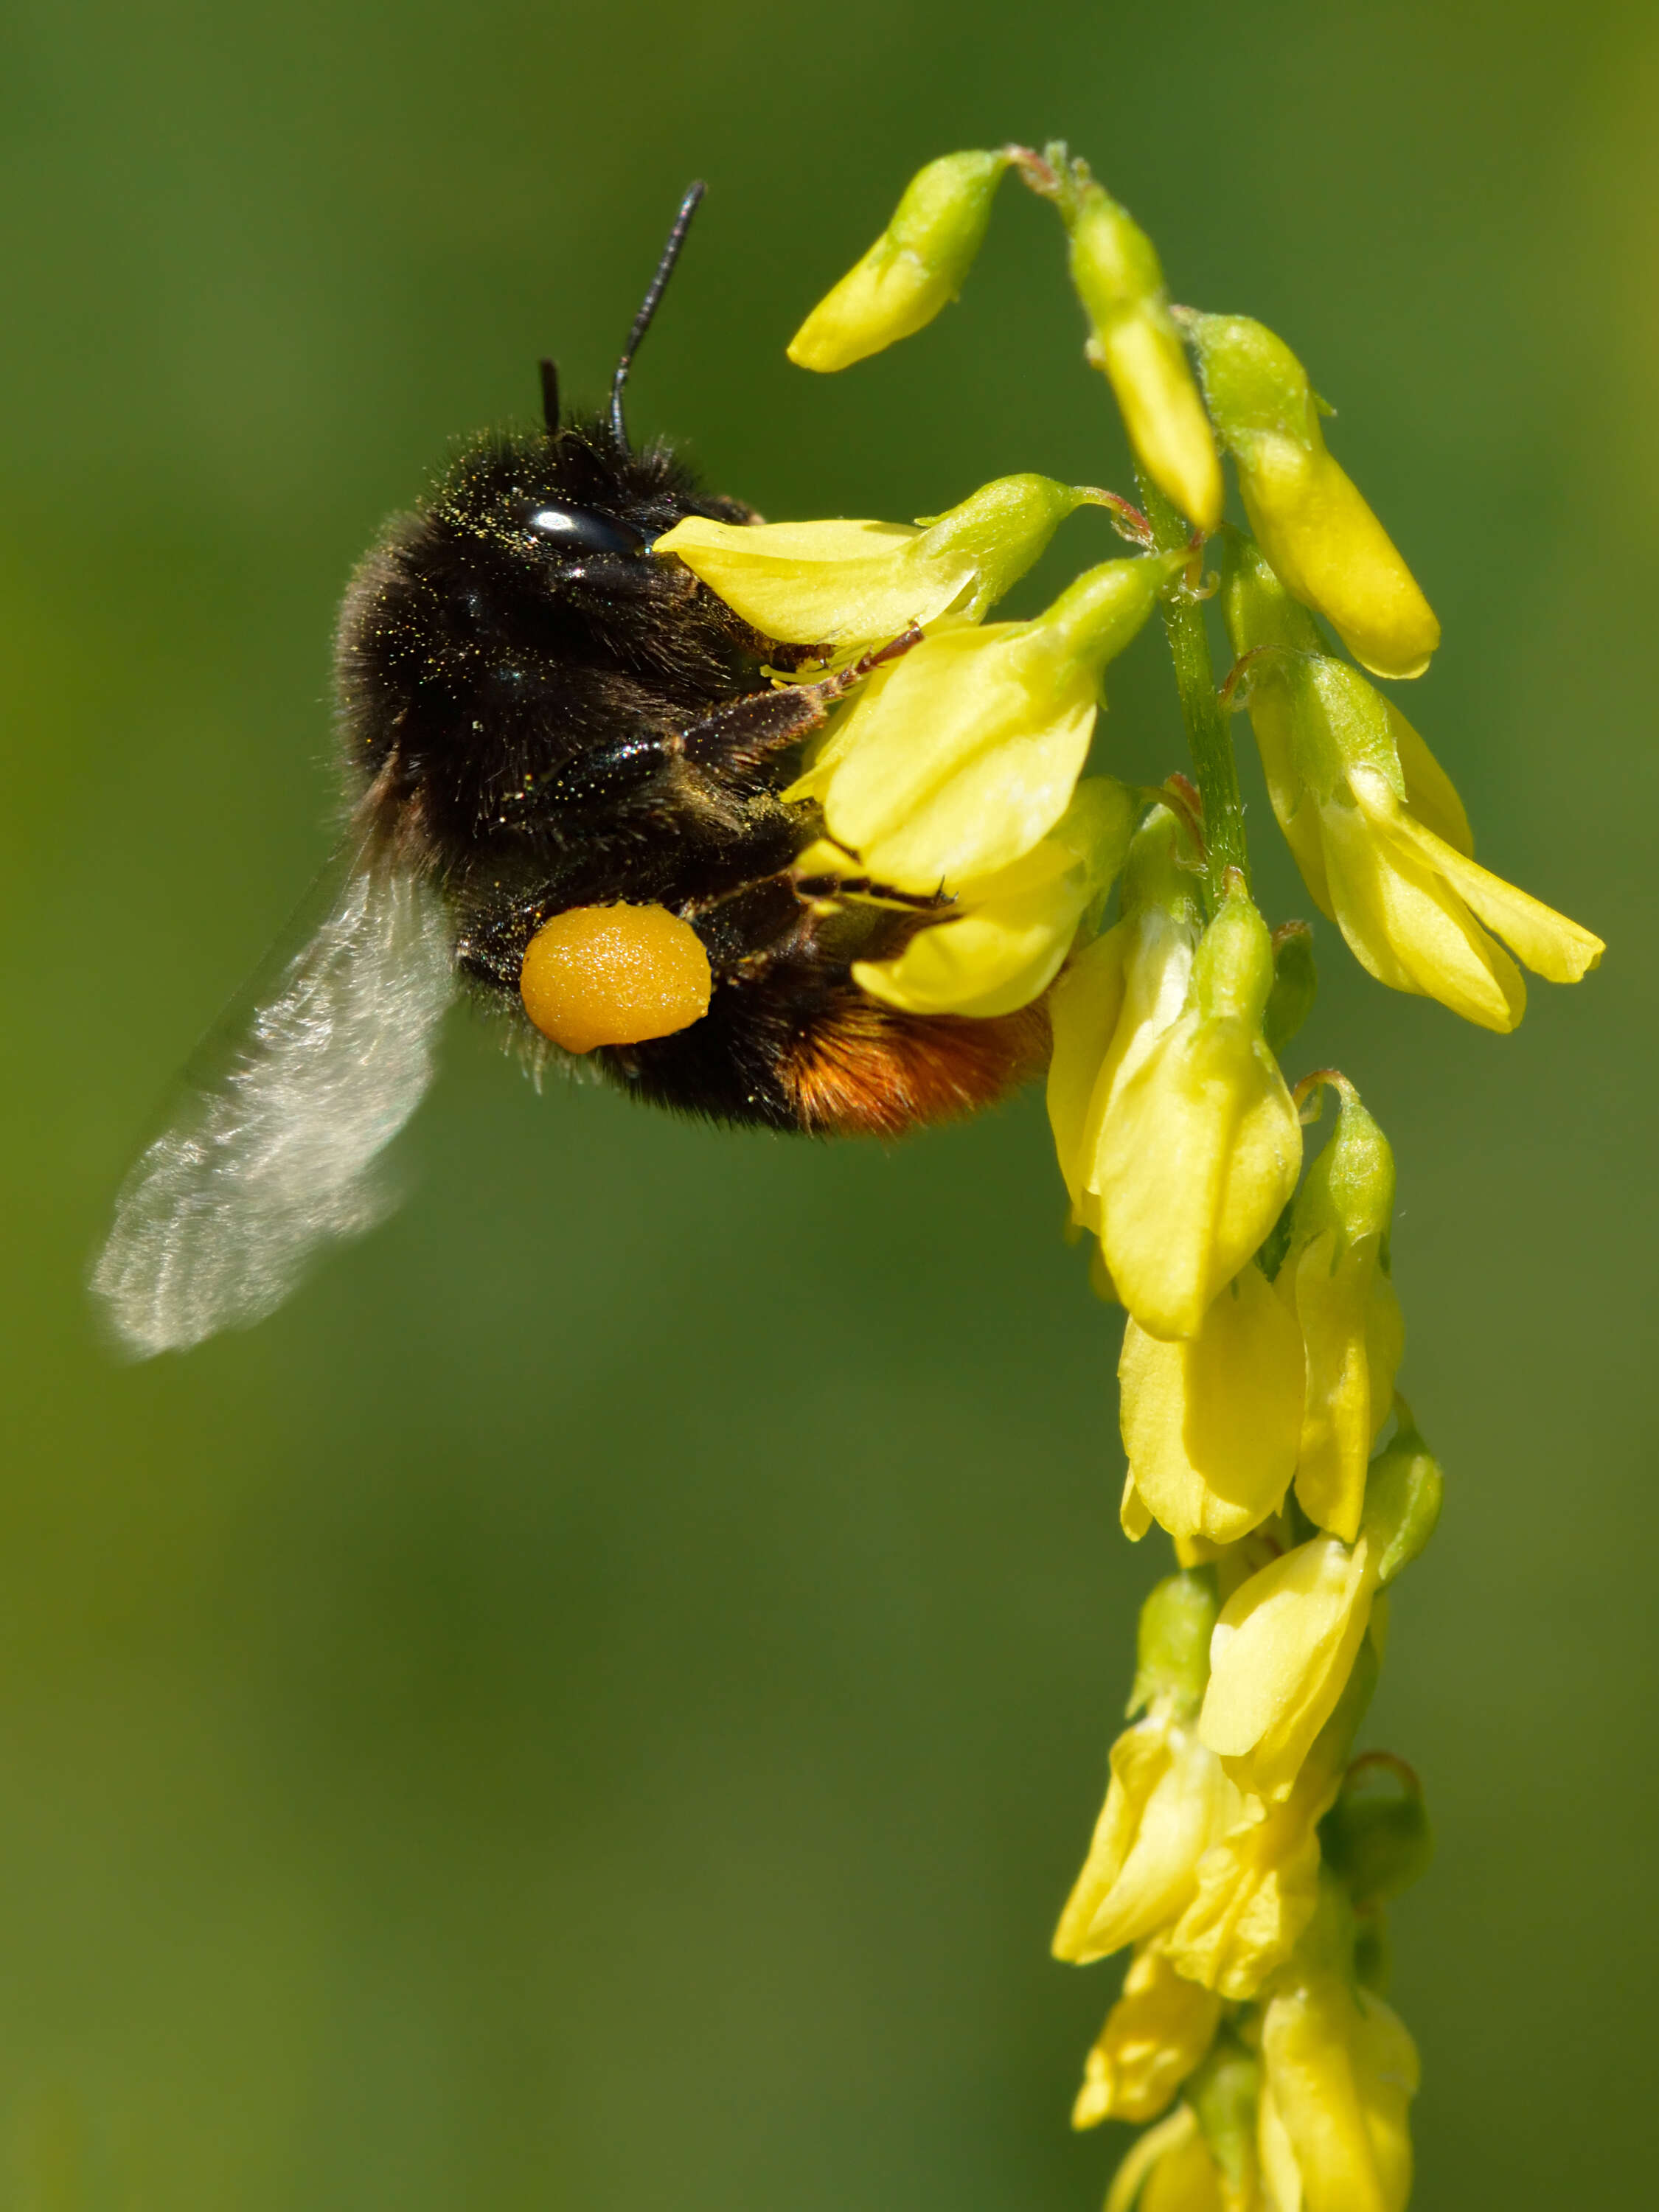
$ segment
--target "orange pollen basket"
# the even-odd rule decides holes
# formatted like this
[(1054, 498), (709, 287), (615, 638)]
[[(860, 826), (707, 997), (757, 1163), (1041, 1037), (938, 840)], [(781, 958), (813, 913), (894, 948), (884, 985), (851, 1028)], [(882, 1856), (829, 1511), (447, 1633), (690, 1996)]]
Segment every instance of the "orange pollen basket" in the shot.
[(584, 1054), (601, 1046), (637, 1043), (678, 1032), (706, 1015), (712, 994), (712, 975), (706, 950), (690, 925), (663, 907), (618, 905), (569, 909), (550, 919), (530, 941), (520, 975), (521, 994), (528, 1018), (543, 1034), (570, 1053)]

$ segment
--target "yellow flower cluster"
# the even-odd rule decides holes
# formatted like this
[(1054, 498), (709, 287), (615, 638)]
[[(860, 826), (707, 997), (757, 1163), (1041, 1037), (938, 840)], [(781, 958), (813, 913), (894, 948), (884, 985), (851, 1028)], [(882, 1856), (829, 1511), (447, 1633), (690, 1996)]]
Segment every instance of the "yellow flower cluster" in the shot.
[[(1577, 981), (1601, 957), (1599, 939), (1476, 864), (1464, 808), (1422, 738), (1321, 629), (1376, 677), (1420, 676), (1440, 640), (1437, 621), (1391, 539), (1326, 446), (1308, 374), (1280, 339), (1249, 319), (1170, 308), (1152, 242), (1063, 147), (950, 155), (920, 173), (884, 236), (806, 320), (790, 350), (803, 366), (836, 370), (923, 327), (960, 289), (1008, 172), (1055, 205), (1067, 232), (1070, 275), (1138, 463), (1145, 514), (1113, 495), (1025, 475), (991, 483), (946, 514), (908, 527), (860, 520), (739, 527), (696, 518), (656, 541), (764, 635), (799, 650), (799, 681), (901, 639), (827, 729), (786, 795), (815, 825), (807, 872), (841, 878), (847, 896), (940, 899), (898, 957), (854, 969), (863, 989), (902, 1012), (984, 1018), (1044, 1000), (1052, 1028), (1048, 1113), (1075, 1229), (1094, 1241), (1096, 1287), (1127, 1310), (1119, 1369), (1126, 1533), (1168, 1532), (1178, 1567), (1146, 1601), (1129, 1726), (1113, 1745), (1106, 1802), (1053, 1942), (1069, 1962), (1132, 1953), (1121, 1994), (1087, 2061), (1073, 2120), (1155, 2122), (1120, 2167), (1107, 2212), (1401, 2212), (1410, 2191), (1413, 2044), (1383, 2001), (1382, 1908), (1426, 1862), (1429, 1831), (1416, 1777), (1384, 1754), (1352, 1755), (1381, 1662), (1389, 1589), (1433, 1531), (1443, 1479), (1395, 1384), (1405, 1335), (1391, 1277), (1392, 1152), (1351, 1082), (1328, 1068), (1288, 1086), (1279, 1060), (1312, 1003), (1307, 925), (1270, 930), (1251, 899), (1226, 714), (1248, 708), (1277, 818), (1313, 898), (1372, 976), (1504, 1031), (1525, 1007), (1517, 959), (1553, 981)], [(1158, 608), (1169, 637), (1196, 773), (1151, 793), (1087, 775), (1105, 670)], [(1084, 504), (1105, 505), (1141, 551), (1090, 568), (1033, 620), (983, 619)], [(1235, 665), (1218, 688), (1205, 629), (1201, 541), (1220, 529), (1220, 606)], [(1337, 1100), (1331, 1136), (1305, 1168), (1302, 1132), (1328, 1089)], [(1223, 524), (1222, 455), (1231, 457), (1250, 536)]]

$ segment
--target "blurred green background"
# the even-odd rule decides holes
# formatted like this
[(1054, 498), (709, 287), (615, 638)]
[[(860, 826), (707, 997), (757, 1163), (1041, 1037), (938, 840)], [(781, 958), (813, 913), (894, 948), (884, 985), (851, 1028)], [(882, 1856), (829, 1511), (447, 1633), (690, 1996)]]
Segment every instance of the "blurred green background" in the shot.
[[(1443, 1534), (1397, 1595), (1390, 1665), (1367, 1735), (1419, 1764), (1439, 1822), (1437, 1869), (1395, 1913), (1395, 1999), (1423, 2046), (1419, 2206), (1638, 2202), (1651, 2174), (1645, 2058), (1655, 1985), (1654, 1286), (1651, 612), (1659, 22), (1636, 4), (1121, 5), (743, 4), (12, 0), (0, 18), (5, 295), (0, 565), (5, 736), (4, 1423), (0, 1516), (0, 2205), (186, 2211), (1087, 2207), (1121, 2143), (1066, 2132), (1069, 2098), (1115, 1977), (1050, 1964), (1047, 1936), (1093, 1820), (1157, 1542), (1133, 1553), (1115, 1530), (1115, 1325), (1064, 1245), (1040, 1101), (884, 1152), (704, 1133), (583, 1087), (535, 1092), (463, 1017), (410, 1146), (416, 1200), (258, 1332), (134, 1370), (98, 1348), (81, 1285), (113, 1186), (194, 1037), (263, 951), (329, 843), (329, 625), (353, 558), (461, 430), (534, 409), (538, 354), (597, 396), (685, 181), (711, 195), (635, 382), (635, 428), (689, 434), (712, 480), (775, 514), (933, 513), (1005, 469), (1125, 484), (1123, 447), (1063, 286), (1053, 217), (1010, 187), (965, 302), (922, 338), (838, 380), (792, 371), (781, 349), (802, 310), (869, 240), (911, 168), (951, 146), (1065, 133), (1155, 233), (1177, 298), (1257, 313), (1291, 337), (1340, 411), (1332, 439), (1412, 557), (1448, 637), (1409, 708), (1463, 787), (1489, 861), (1607, 936), (1606, 969), (1500, 1041), (1369, 984), (1322, 924), (1324, 997), (1291, 1061), (1353, 1073), (1396, 1142), (1408, 1389), (1451, 1476)], [(1169, 672), (1149, 635), (1118, 672), (1103, 757), (1157, 775), (1181, 757)], [(1073, 520), (1022, 604), (1115, 544), (1089, 514)], [(1265, 905), (1305, 913), (1249, 769)]]

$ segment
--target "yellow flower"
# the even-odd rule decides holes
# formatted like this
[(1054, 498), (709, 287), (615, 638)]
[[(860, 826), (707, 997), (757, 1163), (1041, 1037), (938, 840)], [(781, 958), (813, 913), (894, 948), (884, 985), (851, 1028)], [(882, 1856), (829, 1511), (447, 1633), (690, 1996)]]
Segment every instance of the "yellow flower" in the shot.
[[(1339, 1797), (1352, 1744), (1374, 1690), (1379, 1667), (1370, 1640), (1361, 1646), (1352, 1673), (1334, 1713), (1321, 1731), (1289, 1796), (1273, 1806), (1249, 1798), (1243, 1819), (1198, 1863), (1194, 1896), (1178, 1924), (1159, 1941), (1176, 1969), (1231, 2001), (1249, 1999), (1287, 1959), (1313, 1917), (1319, 1900), (1322, 1839), (1319, 1824)], [(1361, 1836), (1352, 1855), (1357, 1862), (1370, 1836)]]
[(1158, 258), (1150, 239), (1097, 182), (1088, 180), (1076, 195), (1069, 218), (1071, 276), (1093, 328), (1091, 356), (1110, 382), (1134, 452), (1147, 474), (1198, 529), (1208, 534), (1221, 520), (1224, 489), (1214, 439), (1169, 307)]
[(1241, 490), (1253, 531), (1273, 568), (1295, 597), (1327, 617), (1352, 654), (1376, 674), (1400, 678), (1421, 674), (1440, 640), (1440, 626), (1414, 580), (1373, 513), (1326, 447), (1306, 372), (1283, 342), (1260, 324), (1243, 317), (1192, 315), (1187, 326), (1195, 345), (1211, 414), (1237, 465)]
[(1388, 1243), (1394, 1195), (1394, 1163), (1387, 1141), (1349, 1084), (1338, 1078), (1338, 1122), (1331, 1140), (1316, 1161), (1295, 1202), (1289, 1248), (1276, 1281), (1281, 1301), (1297, 1322), (1305, 1350), (1305, 1392), (1296, 1474), (1297, 1498), (1313, 1522), (1352, 1543), (1359, 1530), (1370, 1450), (1391, 1408), (1394, 1382), (1403, 1349), (1403, 1321), (1389, 1273)]
[(1401, 1425), (1393, 1442), (1370, 1463), (1359, 1535), (1352, 1546), (1330, 1534), (1316, 1537), (1264, 1565), (1235, 1589), (1222, 1607), (1210, 1644), (1211, 1671), (1198, 1726), (1201, 1741), (1218, 1753), (1240, 1790), (1272, 1804), (1289, 1795), (1310, 1750), (1349, 1686), (1377, 1595), (1421, 1552), (1437, 1519), (1443, 1485), (1441, 1471), (1401, 1406)]
[(1389, 2008), (1368, 1990), (1354, 1991), (1329, 1968), (1311, 1967), (1286, 1975), (1267, 2004), (1261, 2029), (1263, 2081), (1259, 2121), (1261, 2166), (1273, 2212), (1404, 2212), (1410, 2193), (1413, 2164), (1407, 2113), (1420, 2078), (1418, 2057), (1410, 2035)]
[(1099, 1200), (1089, 1184), (1098, 1130), (1120, 1083), (1142, 1062), (1155, 1039), (1179, 1017), (1186, 1003), (1200, 921), (1196, 891), (1176, 862), (1179, 830), (1173, 814), (1162, 806), (1153, 809), (1131, 843), (1121, 896), (1123, 920), (1078, 955), (1054, 989), (1049, 1004), (1053, 1042), (1048, 1087), (1048, 1108), (1060, 1166), (1078, 1224), (1099, 1233)]
[(1164, 1339), (1196, 1336), (1211, 1303), (1258, 1249), (1296, 1186), (1301, 1156), (1300, 1124), (1277, 1064), (1262, 1040), (1261, 1023), (1273, 975), (1268, 932), (1240, 883), (1231, 892), (1194, 957), (1185, 1008), (1149, 1041), (1138, 1065), (1115, 1073), (1080, 1175), (1083, 1187), (1098, 1195), (1105, 1261), (1121, 1298), (1146, 1333)]
[(1197, 1862), (1238, 1818), (1243, 1801), (1217, 1759), (1190, 1728), (1156, 1712), (1121, 1735), (1110, 1754), (1111, 1782), (1086, 1860), (1063, 1911), (1052, 1943), (1055, 1958), (1085, 1965), (1177, 1922), (1193, 1895)]
[(1255, 547), (1229, 547), (1223, 603), (1236, 653), (1257, 654), (1248, 670), (1247, 698), (1274, 809), (1316, 902), (1338, 925), (1361, 965), (1392, 988), (1433, 997), (1470, 1021), (1500, 1032), (1512, 1030), (1525, 1010), (1525, 984), (1514, 963), (1486, 931), (1496, 932), (1528, 966), (1552, 981), (1574, 981), (1598, 963), (1604, 946), (1595, 936), (1475, 864), (1466, 817), (1455, 789), (1419, 734), (1355, 670), (1318, 652), (1313, 626), (1289, 602)]
[(1180, 555), (1105, 562), (1085, 573), (1036, 621), (940, 631), (873, 675), (837, 722), (808, 771), (784, 796), (820, 799), (829, 835), (854, 852), (878, 883), (919, 894), (976, 881), (1018, 861), (1056, 825), (1069, 804), (1092, 738), (1103, 665), (1134, 636), (1180, 560)]
[(799, 366), (823, 372), (841, 370), (926, 327), (943, 307), (956, 297), (984, 238), (997, 185), (1011, 159), (1006, 152), (965, 151), (941, 157), (921, 168), (908, 186), (886, 229), (855, 265), (813, 309), (789, 343), (788, 357)]
[(1224, 1605), (1212, 1641), (1210, 1680), (1199, 1725), (1202, 1741), (1222, 1757), (1238, 1787), (1271, 1804), (1290, 1793), (1310, 1746), (1338, 1705), (1365, 1633), (1378, 1581), (1376, 1547), (1363, 1538), (1353, 1547), (1322, 1535), (1297, 1547), (1249, 1577)]
[(1224, 2199), (1220, 2173), (1190, 2108), (1183, 2104), (1170, 2118), (1142, 2136), (1120, 2165), (1107, 2197), (1103, 2212), (1236, 2212)]
[(1037, 999), (1058, 974), (1085, 914), (1103, 897), (1121, 866), (1133, 823), (1134, 801), (1126, 787), (1109, 778), (1090, 778), (1079, 783), (1069, 807), (1054, 830), (1027, 854), (996, 874), (957, 886), (957, 915), (922, 929), (891, 960), (854, 963), (852, 975), (861, 988), (889, 1005), (917, 1013), (948, 1012), (981, 1018), (1011, 1012)]
[(995, 480), (925, 527), (842, 519), (784, 524), (734, 525), (694, 514), (653, 540), (653, 553), (675, 556), (757, 631), (781, 642), (839, 648), (876, 645), (945, 615), (975, 623), (1042, 555), (1060, 523), (1082, 504), (1098, 503), (1099, 495), (1030, 473)]
[(1158, 1949), (1142, 1947), (1125, 1978), (1122, 1993), (1085, 2060), (1084, 2083), (1073, 2109), (1073, 2127), (1085, 2130), (1109, 2118), (1139, 2123), (1156, 2118), (1206, 2053), (1219, 2021), (1222, 2004), (1218, 1996), (1180, 1975)]
[(1278, 1509), (1296, 1468), (1304, 1389), (1302, 1340), (1294, 1316), (1252, 1261), (1211, 1303), (1196, 1336), (1169, 1342), (1150, 1336), (1132, 1317), (1126, 1328), (1119, 1368), (1121, 1428), (1128, 1463), (1127, 1489), (1170, 1534), (1231, 1544)]
[(1201, 1698), (1216, 1607), (1213, 1580), (1202, 1571), (1166, 1577), (1143, 1604), (1138, 1631), (1138, 1666), (1130, 1712), (1148, 1706), (1147, 1717), (1120, 1735), (1110, 1753), (1111, 1782), (1086, 1860), (1063, 1912), (1052, 1945), (1056, 1957), (1082, 1965), (1153, 1935), (1178, 1918), (1190, 1894), (1195, 1863), (1237, 1819), (1242, 1802), (1214, 1756), (1200, 1744), (1189, 1724)]

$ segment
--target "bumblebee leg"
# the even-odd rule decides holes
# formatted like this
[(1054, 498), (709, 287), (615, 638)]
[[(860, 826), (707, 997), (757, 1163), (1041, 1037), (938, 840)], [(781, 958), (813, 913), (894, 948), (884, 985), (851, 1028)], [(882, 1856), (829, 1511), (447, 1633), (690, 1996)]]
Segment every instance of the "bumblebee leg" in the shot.
[(747, 695), (726, 703), (681, 732), (674, 746), (691, 765), (738, 775), (756, 770), (823, 726), (833, 707), (874, 669), (908, 653), (921, 639), (921, 630), (913, 624), (903, 634), (833, 676), (813, 684)]

